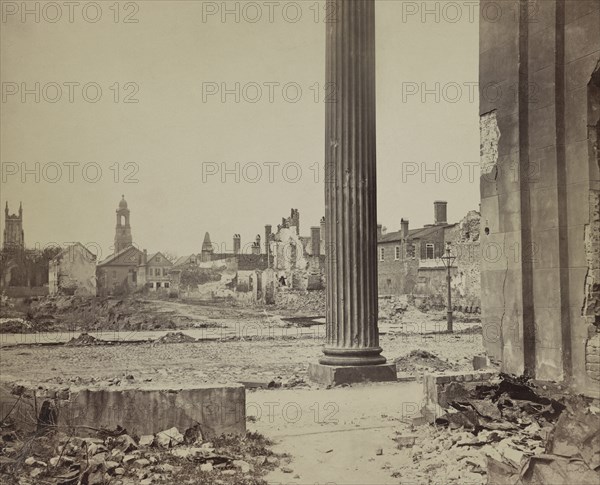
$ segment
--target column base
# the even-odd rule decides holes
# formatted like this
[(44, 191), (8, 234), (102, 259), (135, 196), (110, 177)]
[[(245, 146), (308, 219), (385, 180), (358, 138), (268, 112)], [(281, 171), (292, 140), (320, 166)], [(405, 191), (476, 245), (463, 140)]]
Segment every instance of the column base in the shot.
[(314, 382), (324, 385), (332, 386), (365, 382), (395, 382), (397, 379), (397, 373), (395, 364), (340, 366), (325, 365), (318, 363), (311, 363), (308, 370), (309, 379)]

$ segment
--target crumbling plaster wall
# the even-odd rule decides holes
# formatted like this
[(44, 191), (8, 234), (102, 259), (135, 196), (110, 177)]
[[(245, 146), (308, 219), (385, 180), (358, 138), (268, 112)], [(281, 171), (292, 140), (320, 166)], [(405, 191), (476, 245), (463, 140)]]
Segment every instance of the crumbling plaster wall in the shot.
[(56, 283), (57, 291), (66, 294), (72, 294), (78, 296), (96, 296), (96, 270), (95, 259), (83, 248), (79, 246), (72, 246), (50, 263), (50, 272), (53, 272)]

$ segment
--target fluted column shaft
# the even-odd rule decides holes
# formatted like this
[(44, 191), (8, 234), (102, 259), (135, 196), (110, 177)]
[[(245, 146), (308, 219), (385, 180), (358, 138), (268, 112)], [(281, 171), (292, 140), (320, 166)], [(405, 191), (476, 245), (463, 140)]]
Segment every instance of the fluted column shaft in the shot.
[(328, 91), (335, 93), (326, 105), (325, 194), (326, 204), (327, 310), (326, 343), (320, 363), (328, 365), (365, 365), (385, 363), (386, 359), (380, 355), (377, 321), (378, 306), (377, 291), (376, 141), (375, 52), (375, 21), (374, 0), (334, 0), (334, 17), (327, 23), (326, 76)]

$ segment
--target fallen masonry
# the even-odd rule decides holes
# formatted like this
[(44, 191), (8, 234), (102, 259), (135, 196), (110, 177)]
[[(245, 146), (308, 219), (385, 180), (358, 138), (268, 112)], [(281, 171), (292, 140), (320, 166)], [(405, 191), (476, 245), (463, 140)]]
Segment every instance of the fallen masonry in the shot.
[(46, 483), (61, 485), (85, 484), (90, 485), (147, 485), (153, 483), (193, 483), (197, 485), (220, 483), (224, 485), (253, 484), (263, 483), (261, 476), (280, 465), (280, 458), (270, 450), (271, 443), (260, 435), (251, 433), (240, 436), (225, 435), (209, 439), (197, 433), (181, 433), (175, 428), (139, 438), (131, 435), (123, 428), (95, 432), (90, 438), (51, 429), (25, 436), (11, 423), (5, 421), (2, 425), (2, 435), (0, 439), (0, 483), (17, 483), (21, 485), (35, 485)]
[[(600, 483), (600, 408), (597, 401), (568, 393), (561, 387), (550, 383), (537, 385), (526, 378), (480, 372), (469, 374), (426, 375), (424, 381), (426, 401), (422, 414), (436, 425), (435, 431), (420, 426), (417, 434), (420, 438), (429, 434), (429, 438), (419, 442), (413, 449), (413, 458), (419, 469), (427, 471), (441, 479), (473, 479), (473, 483), (484, 483), (476, 477), (487, 473), (487, 483), (510, 485), (564, 484), (593, 485)], [(417, 439), (410, 436), (400, 436), (397, 440), (399, 446), (412, 446)], [(444, 460), (455, 464), (446, 468), (439, 460), (439, 451), (444, 451)], [(415, 419), (416, 424), (423, 422)]]

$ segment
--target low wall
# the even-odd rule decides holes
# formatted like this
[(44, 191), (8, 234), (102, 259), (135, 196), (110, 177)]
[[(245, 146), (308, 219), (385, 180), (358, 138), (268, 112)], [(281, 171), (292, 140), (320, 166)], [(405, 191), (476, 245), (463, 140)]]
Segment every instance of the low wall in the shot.
[(244, 435), (246, 430), (245, 407), (245, 387), (240, 384), (218, 385), (202, 385), (186, 388), (162, 388), (156, 387), (77, 389), (39, 388), (28, 385), (11, 384), (0, 386), (0, 408), (3, 416), (9, 415), (23, 429), (35, 429), (39, 423), (55, 425), (64, 429), (91, 427), (113, 429), (121, 425), (129, 434), (138, 435), (153, 434), (176, 426), (181, 433), (199, 423), (205, 437), (212, 437), (224, 434)]

